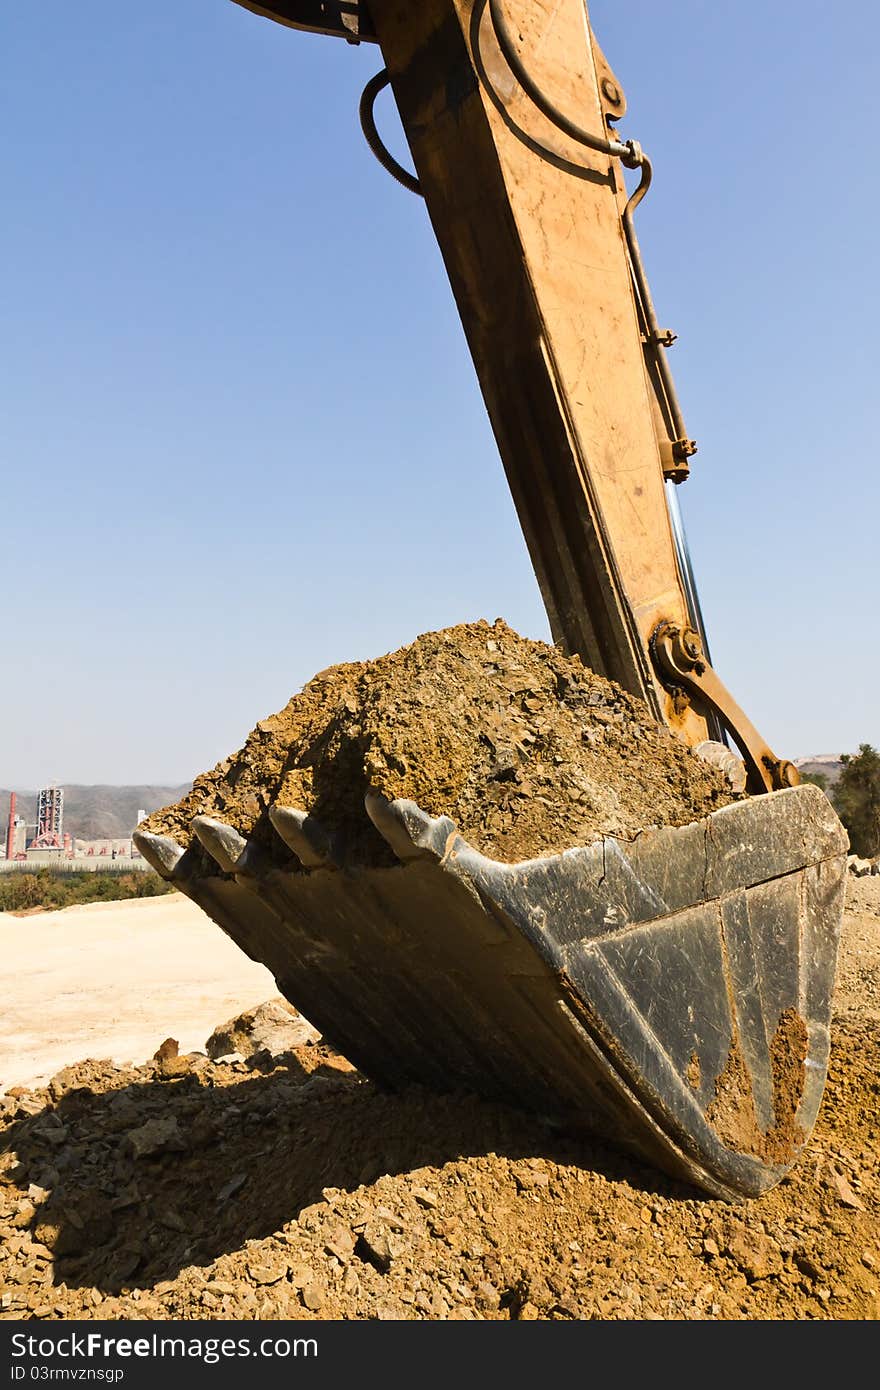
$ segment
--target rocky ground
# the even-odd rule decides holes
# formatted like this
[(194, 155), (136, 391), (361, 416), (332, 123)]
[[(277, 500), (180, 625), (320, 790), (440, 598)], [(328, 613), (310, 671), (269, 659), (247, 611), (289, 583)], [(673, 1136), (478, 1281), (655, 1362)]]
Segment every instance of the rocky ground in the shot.
[(170, 1042), (151, 1063), (128, 1069), (90, 1060), (63, 1071), (44, 1089), (15, 1091), (0, 1100), (4, 1154), (0, 1159), (0, 1314), (3, 1318), (758, 1319), (873, 1319), (880, 1315), (880, 1128), (878, 1067), (880, 954), (880, 878), (851, 880), (839, 974), (831, 1070), (818, 1126), (797, 1169), (764, 1198), (736, 1207), (705, 1198), (602, 1144), (568, 1140), (511, 1111), (466, 1097), (381, 1094), (320, 1041), (296, 1046), (278, 1059), (264, 1050), (242, 1060), (177, 1055)]

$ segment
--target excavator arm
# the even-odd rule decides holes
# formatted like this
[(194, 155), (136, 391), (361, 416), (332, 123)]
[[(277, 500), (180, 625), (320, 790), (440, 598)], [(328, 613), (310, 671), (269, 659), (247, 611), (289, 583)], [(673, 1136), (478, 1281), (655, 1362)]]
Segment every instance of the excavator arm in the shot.
[(356, 0), (277, 0), (270, 4), (262, 4), (252, 0), (234, 0), (245, 8), (261, 16), (270, 18), (288, 27), (310, 32), (344, 38), (351, 43), (365, 41), (378, 42), (377, 37), (365, 5)]
[[(740, 748), (752, 792), (796, 784), (796, 771), (772, 753), (713, 671), (675, 497), (696, 447), (687, 432), (666, 357), (675, 335), (658, 325), (634, 225), (635, 211), (651, 185), (651, 164), (638, 142), (621, 139), (615, 127), (627, 108), (622, 88), (592, 34), (584, 0), (430, 0), (417, 6), (400, 2), (258, 4), (238, 1), (294, 27), (379, 43), (388, 69), (366, 92), (361, 114), (370, 143), (392, 172), (423, 195), (441, 249), (520, 521), (556, 642), (646, 701), (655, 715), (695, 748), (716, 739), (723, 725)], [(374, 96), (390, 81), (417, 170), (408, 179), (383, 152), (372, 115)], [(633, 170), (630, 192), (623, 170)]]
[[(846, 836), (826, 798), (771, 752), (711, 668), (675, 499), (695, 448), (684, 426), (666, 356), (673, 335), (657, 324), (633, 219), (651, 181), (651, 165), (640, 144), (616, 133), (626, 99), (591, 32), (584, 0), (369, 0), (369, 4), (237, 0), (289, 26), (380, 45), (385, 67), (365, 89), (360, 118), (373, 151), (402, 184), (423, 195), (439, 243), (556, 641), (649, 703), (654, 715), (696, 749), (711, 742), (716, 721), (727, 728), (743, 755), (750, 791), (757, 792), (684, 827), (646, 828), (631, 842), (612, 837), (512, 865), (489, 860), (468, 844), (448, 817), (367, 793), (364, 811), (393, 854), (393, 865), (369, 868), (347, 862), (331, 827), (297, 805), (270, 805), (273, 847), (205, 814), (194, 817), (189, 846), (163, 834), (136, 832), (137, 846), (158, 872), (198, 903), (244, 951), (268, 965), (284, 994), (373, 1079), (388, 1087), (468, 1088), (617, 1141), (673, 1174), (729, 1199), (772, 1187), (797, 1158), (815, 1121), (827, 1069), (832, 988), (843, 900)], [(385, 85), (392, 86), (416, 170), (403, 170), (381, 144), (371, 107)]]

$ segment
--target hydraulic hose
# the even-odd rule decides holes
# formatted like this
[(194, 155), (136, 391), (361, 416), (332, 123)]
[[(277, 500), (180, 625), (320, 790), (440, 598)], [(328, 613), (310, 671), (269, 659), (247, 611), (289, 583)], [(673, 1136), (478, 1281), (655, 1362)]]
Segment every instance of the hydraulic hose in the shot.
[(627, 168), (638, 168), (644, 159), (638, 142), (609, 140), (585, 129), (563, 113), (542, 91), (526, 68), (518, 51), (506, 17), (499, 0), (488, 0), (488, 11), (503, 56), (520, 85), (538, 109), (558, 128), (572, 139), (600, 153), (619, 158)]
[(377, 97), (390, 83), (390, 76), (386, 67), (378, 73), (367, 83), (361, 97), (359, 107), (359, 117), (362, 130), (368, 145), (377, 160), (394, 179), (405, 188), (418, 195), (423, 196), (421, 186), (417, 178), (406, 170), (391, 154), (381, 140), (375, 120), (374, 108)]

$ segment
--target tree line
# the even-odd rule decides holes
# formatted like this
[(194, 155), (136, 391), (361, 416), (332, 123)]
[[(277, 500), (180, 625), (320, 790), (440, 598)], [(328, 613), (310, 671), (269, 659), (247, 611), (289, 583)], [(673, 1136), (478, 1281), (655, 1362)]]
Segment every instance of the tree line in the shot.
[(836, 783), (829, 787), (828, 777), (821, 773), (805, 774), (803, 780), (819, 786), (828, 795), (849, 835), (851, 852), (864, 858), (872, 858), (880, 853), (880, 753), (869, 743), (861, 743), (858, 754), (841, 756), (842, 770)]
[(78, 904), (157, 896), (172, 891), (171, 886), (152, 871), (138, 871), (130, 873), (72, 872), (57, 873), (48, 867), (32, 872), (9, 872), (0, 874), (0, 911), (24, 911), (35, 908), (55, 909)]

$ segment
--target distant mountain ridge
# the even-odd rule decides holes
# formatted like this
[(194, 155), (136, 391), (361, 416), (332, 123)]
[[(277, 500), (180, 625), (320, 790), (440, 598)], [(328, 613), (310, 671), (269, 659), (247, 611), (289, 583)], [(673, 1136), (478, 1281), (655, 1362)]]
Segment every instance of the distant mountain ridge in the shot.
[(828, 779), (829, 788), (833, 787), (839, 778), (843, 767), (843, 763), (839, 755), (815, 755), (811, 757), (795, 759), (794, 764), (800, 773), (811, 775), (821, 774)]
[[(63, 784), (64, 798), (63, 829), (73, 837), (85, 839), (123, 838), (130, 835), (136, 824), (139, 809), (149, 813), (180, 800), (191, 788), (191, 782), (174, 786), (128, 786)], [(36, 822), (37, 791), (17, 789), (17, 813), (30, 825)], [(9, 790), (0, 788), (0, 823), (5, 834), (10, 794)]]

